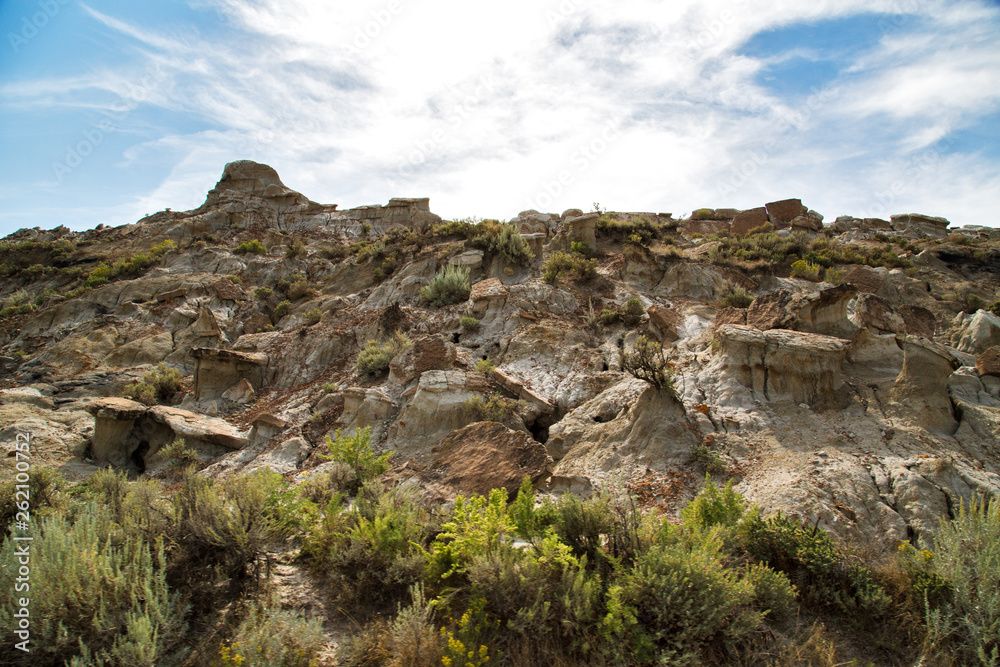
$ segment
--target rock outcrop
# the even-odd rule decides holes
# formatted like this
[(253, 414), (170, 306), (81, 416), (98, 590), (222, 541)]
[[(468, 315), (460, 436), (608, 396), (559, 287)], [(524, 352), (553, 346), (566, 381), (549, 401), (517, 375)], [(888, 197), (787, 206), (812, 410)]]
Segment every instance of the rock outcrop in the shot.
[(826, 403), (835, 398), (842, 385), (841, 370), (847, 350), (847, 341), (832, 337), (779, 329), (761, 331), (748, 326), (726, 325), (717, 329), (716, 333), (719, 343), (718, 355), (721, 360), (721, 371), (732, 376), (743, 386), (753, 391), (755, 395), (765, 400), (812, 404), (816, 402)]

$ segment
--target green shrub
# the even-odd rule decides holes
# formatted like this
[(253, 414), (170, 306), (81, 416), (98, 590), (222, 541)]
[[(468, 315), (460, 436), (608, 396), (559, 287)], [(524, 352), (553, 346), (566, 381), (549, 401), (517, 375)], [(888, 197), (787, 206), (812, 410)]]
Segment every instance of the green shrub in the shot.
[(434, 625), (435, 608), (428, 603), (425, 597), (423, 586), (415, 583), (410, 589), (411, 605), (401, 609), (395, 619), (378, 618), (364, 627), (363, 631), (355, 635), (346, 649), (342, 664), (346, 667), (417, 667), (442, 665), (445, 639)]
[(333, 393), (337, 391), (338, 385), (332, 382), (326, 382), (321, 385), (321, 389), (324, 394), (329, 394)]
[(357, 371), (365, 375), (380, 375), (387, 372), (392, 359), (404, 348), (410, 344), (410, 338), (398, 331), (394, 336), (382, 342), (373, 339), (368, 341), (358, 355), (355, 365)]
[(290, 244), (285, 247), (284, 253), (285, 259), (294, 259), (300, 257), (304, 257), (308, 254), (308, 250), (302, 240), (296, 237)]
[(627, 300), (620, 314), (623, 321), (627, 326), (632, 327), (638, 324), (645, 313), (642, 303), (638, 298), (633, 297)]
[(422, 578), (426, 560), (423, 549), (437, 530), (437, 525), (432, 516), (418, 501), (418, 492), (412, 487), (395, 486), (380, 492), (370, 484), (363, 487), (352, 509), (345, 508), (338, 497), (328, 504), (320, 521), (314, 525), (303, 541), (302, 556), (314, 568), (326, 574), (340, 602), (353, 605), (362, 604), (371, 612), (380, 611), (393, 603), (402, 601), (410, 588)]
[(176, 250), (177, 245), (173, 240), (167, 239), (158, 244), (153, 245), (150, 250), (150, 254), (154, 259), (158, 259), (167, 253)]
[(698, 220), (711, 220), (714, 216), (714, 209), (703, 208), (695, 211), (691, 214), (691, 219)]
[[(67, 485), (65, 478), (54, 468), (38, 466), (32, 466), (27, 473), (27, 489), (16, 487), (25, 484), (22, 476), (20, 481), (13, 479), (15, 475), (10, 475), (10, 481), (0, 483), (0, 525), (9, 536), (11, 524), (19, 511), (24, 511), (24, 505), (18, 505), (26, 502), (31, 520), (36, 521), (63, 505), (62, 492)], [(10, 444), (16, 451), (26, 452), (22, 447), (27, 443), (27, 454), (30, 454), (30, 442), (18, 439)]]
[(487, 357), (486, 359), (481, 359), (476, 362), (476, 370), (488, 376), (497, 368), (491, 357)]
[(598, 317), (598, 321), (603, 325), (610, 326), (616, 323), (621, 318), (619, 311), (612, 309), (602, 309), (600, 314)]
[[(763, 621), (763, 614), (754, 609), (755, 593), (752, 582), (725, 568), (719, 553), (721, 545), (718, 540), (707, 537), (692, 543), (678, 542), (655, 545), (639, 556), (633, 569), (623, 574), (619, 583), (621, 600), (628, 611), (621, 620), (628, 649), (641, 664), (697, 664), (729, 662), (734, 656), (737, 643), (756, 631)], [(714, 660), (707, 660), (707, 650), (712, 647)]]
[(507, 512), (507, 492), (502, 489), (493, 489), (487, 498), (477, 494), (467, 499), (460, 495), (456, 497), (451, 520), (444, 523), (442, 529), (431, 545), (427, 567), (428, 580), (433, 583), (444, 583), (457, 582), (476, 557), (489, 555), (497, 552), (515, 530), (515, 526)]
[(347, 490), (353, 494), (368, 480), (376, 478), (388, 470), (392, 452), (387, 452), (377, 456), (371, 445), (370, 428), (366, 427), (349, 436), (345, 435), (338, 429), (333, 440), (327, 435), (326, 442), (329, 454), (317, 454), (324, 460), (346, 463), (355, 472), (355, 479)]
[[(124, 536), (112, 520), (106, 507), (94, 502), (82, 506), (73, 522), (62, 512), (41, 519), (36, 525), (31, 547), (30, 594), (15, 592), (16, 567), (0, 567), (0, 584), (5, 592), (0, 605), (0, 623), (9, 630), (18, 627), (15, 604), (19, 597), (29, 597), (31, 602), (30, 651), (19, 664), (58, 664), (91, 665), (101, 661), (115, 665), (153, 666), (167, 662), (184, 631), (183, 612), (178, 596), (170, 592), (166, 580), (163, 544), (153, 547), (137, 536)], [(7, 538), (0, 549), (4, 563), (18, 563), (16, 550), (19, 543)]]
[(226, 277), (234, 284), (237, 285), (242, 285), (242, 279), (239, 275), (231, 274)]
[(111, 280), (116, 275), (113, 270), (112, 267), (106, 264), (102, 264), (98, 266), (90, 273), (85, 281), (85, 286), (89, 288), (97, 287), (105, 284)]
[(292, 311), (292, 302), (286, 299), (278, 303), (275, 307), (272, 313), (271, 319), (274, 324), (278, 323)]
[(680, 512), (684, 525), (698, 531), (706, 531), (714, 527), (734, 528), (746, 516), (748, 508), (743, 496), (733, 491), (733, 481), (729, 480), (723, 488), (719, 489), (706, 474), (705, 486), (693, 500)]
[(995, 315), (1000, 316), (1000, 300), (996, 300), (989, 308), (989, 311)]
[(269, 298), (273, 295), (273, 290), (265, 286), (260, 286), (255, 289), (254, 293), (256, 298), (261, 300), (265, 300)]
[(986, 309), (988, 304), (983, 298), (970, 289), (967, 288), (960, 291), (957, 297), (957, 306), (959, 310), (972, 314), (981, 309)]
[(595, 251), (587, 242), (581, 241), (571, 242), (571, 252), (590, 258), (595, 255)]
[(240, 255), (249, 254), (262, 255), (267, 253), (267, 248), (258, 240), (254, 239), (246, 242), (240, 243), (234, 251), (235, 253)]
[(473, 317), (465, 316), (460, 319), (460, 324), (465, 331), (469, 332), (473, 332), (477, 331), (480, 327), (480, 321)]
[(719, 455), (702, 442), (698, 442), (692, 449), (691, 454), (691, 461), (707, 473), (712, 474), (723, 473), (726, 469), (725, 463)]
[(871, 572), (860, 565), (852, 563), (839, 551), (827, 533), (780, 514), (766, 519), (756, 515), (747, 520), (743, 548), (752, 558), (788, 575), (804, 601), (845, 614), (852, 614), (857, 621), (864, 615), (876, 618), (887, 610), (888, 598), (884, 590), (872, 580)]
[(494, 393), (485, 399), (481, 396), (475, 396), (463, 402), (463, 406), (470, 414), (474, 421), (484, 421), (503, 422), (510, 418), (516, 412), (519, 405), (518, 401), (504, 397), (498, 393)]
[(466, 301), (469, 297), (471, 289), (470, 272), (468, 267), (453, 265), (447, 265), (433, 277), (428, 285), (421, 290), (421, 304), (439, 307)]
[(820, 267), (804, 260), (796, 260), (791, 266), (791, 277), (808, 280), (814, 282), (819, 280)]
[(617, 214), (604, 213), (600, 216), (595, 225), (596, 233), (600, 236), (608, 237), (621, 241), (629, 241), (646, 246), (659, 237), (662, 230), (660, 226), (651, 222), (647, 216), (629, 217), (621, 217)]
[(219, 666), (224, 667), (312, 667), (317, 664), (317, 655), (325, 642), (322, 625), (318, 619), (307, 619), (298, 612), (270, 607), (253, 609), (249, 615), (237, 628), (232, 639), (219, 648)]
[(677, 394), (672, 379), (672, 370), (664, 355), (662, 345), (645, 336), (641, 336), (632, 349), (620, 351), (620, 359), (622, 370), (636, 378), (651, 383), (657, 390), (665, 391), (676, 399)]
[(172, 557), (178, 577), (197, 579), (218, 572), (234, 586), (256, 581), (274, 543), (288, 534), (290, 523), (287, 508), (275, 503), (273, 497), (286, 483), (279, 474), (266, 470), (214, 480), (195, 475), (185, 476), (180, 487), (170, 499), (173, 509), (175, 552)]
[(313, 325), (317, 324), (321, 321), (323, 316), (323, 313), (318, 307), (304, 313), (304, 317), (308, 325)]
[(474, 247), (500, 255), (509, 265), (522, 266), (527, 266), (534, 257), (527, 243), (513, 223), (502, 223), (492, 220), (486, 220), (476, 225), (476, 233), (471, 242)]
[(942, 521), (934, 538), (935, 552), (933, 558), (934, 571), (950, 586), (950, 598), (936, 610), (928, 610), (928, 638), (932, 648), (942, 652), (958, 664), (972, 664), (991, 665), (1000, 664), (1000, 502), (975, 500), (967, 505), (962, 503), (953, 521)]
[(754, 299), (746, 290), (739, 286), (731, 285), (722, 293), (718, 300), (718, 307), (747, 308), (750, 306)]
[(577, 280), (588, 280), (596, 276), (598, 261), (594, 259), (588, 259), (579, 254), (557, 251), (550, 256), (542, 266), (543, 279), (549, 283), (555, 283), (560, 277), (571, 276)]
[(197, 453), (194, 449), (187, 446), (184, 438), (177, 438), (168, 445), (162, 448), (158, 453), (163, 460), (168, 462), (169, 467), (176, 472), (197, 464), (199, 461)]
[(158, 403), (157, 389), (153, 385), (143, 382), (136, 382), (125, 385), (122, 390), (121, 395), (126, 398), (151, 406)]
[(305, 297), (310, 297), (316, 294), (316, 290), (310, 286), (307, 280), (304, 277), (289, 284), (287, 288), (284, 291), (286, 295), (290, 300), (295, 301)]

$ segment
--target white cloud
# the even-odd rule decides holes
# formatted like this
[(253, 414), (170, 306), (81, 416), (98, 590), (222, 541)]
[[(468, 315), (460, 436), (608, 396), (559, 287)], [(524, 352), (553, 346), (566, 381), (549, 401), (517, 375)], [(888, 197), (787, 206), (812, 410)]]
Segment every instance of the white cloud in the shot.
[[(433, 209), (443, 214), (508, 217), (532, 203), (556, 211), (573, 206), (588, 208), (595, 198), (608, 208), (686, 212), (701, 206), (756, 206), (772, 198), (796, 196), (830, 216), (870, 206), (879, 183), (891, 184), (911, 156), (996, 109), (1000, 93), (997, 12), (976, 3), (921, 2), (902, 20), (894, 13), (885, 35), (817, 96), (786, 100), (756, 83), (762, 68), (815, 52), (804, 46), (761, 60), (739, 54), (739, 47), (759, 32), (800, 23), (865, 14), (881, 22), (880, 12), (899, 11), (898, 0), (779, 2), (712, 0), (704, 2), (521, 0), (483, 5), (453, 0), (382, 0), (328, 4), (303, 0), (202, 0), (202, 6), (218, 9), (242, 32), (238, 40), (213, 44), (195, 36), (162, 36), (154, 26), (137, 26), (89, 9), (101, 24), (141, 42), (148, 52), (118, 69), (76, 78), (4, 85), (5, 105), (106, 105), (130, 99), (136, 123), (154, 106), (197, 120), (198, 130), (157, 137), (129, 149), (122, 162), (169, 158), (175, 166), (163, 182), (117, 211), (180, 208), (201, 197), (230, 159), (249, 158), (272, 164), (287, 183), (314, 199), (348, 206), (382, 202), (392, 196), (431, 195)], [(958, 157), (940, 160), (935, 168), (938, 186), (924, 191), (915, 177), (893, 203), (908, 208), (927, 205), (939, 213), (956, 196), (994, 207), (1000, 195), (979, 192), (995, 182), (996, 165)], [(613, 138), (602, 137), (609, 122), (615, 127)]]

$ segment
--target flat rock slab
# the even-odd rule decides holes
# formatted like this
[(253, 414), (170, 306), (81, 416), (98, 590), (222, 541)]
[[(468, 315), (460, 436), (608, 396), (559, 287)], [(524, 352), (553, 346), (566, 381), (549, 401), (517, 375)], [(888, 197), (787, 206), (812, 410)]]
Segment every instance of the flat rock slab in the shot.
[(177, 408), (165, 406), (156, 406), (149, 409), (149, 415), (158, 421), (167, 425), (176, 435), (186, 438), (200, 440), (232, 449), (241, 449), (249, 443), (248, 438), (233, 426), (224, 420), (202, 415)]

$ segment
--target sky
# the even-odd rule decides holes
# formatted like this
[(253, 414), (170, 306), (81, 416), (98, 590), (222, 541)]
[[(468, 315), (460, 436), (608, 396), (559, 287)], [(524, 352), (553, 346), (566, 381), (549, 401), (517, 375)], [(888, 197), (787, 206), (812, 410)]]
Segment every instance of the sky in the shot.
[(341, 209), (387, 202), (390, 197), (431, 197), (431, 210), (448, 219), (472, 216), (507, 219), (526, 209), (557, 213), (569, 208), (686, 213), (702, 207), (750, 208), (794, 196), (825, 216), (883, 217), (912, 212), (946, 217), (954, 224), (1000, 225), (1000, 2), (913, 0), (509, 0), (491, 3), (450, 0), (199, 0), (155, 2), (120, 0), (0, 0), (0, 237), (22, 227), (123, 225), (165, 208), (188, 210), (199, 206), (231, 160), (250, 159), (274, 166), (286, 185), (321, 203), (338, 203)]

